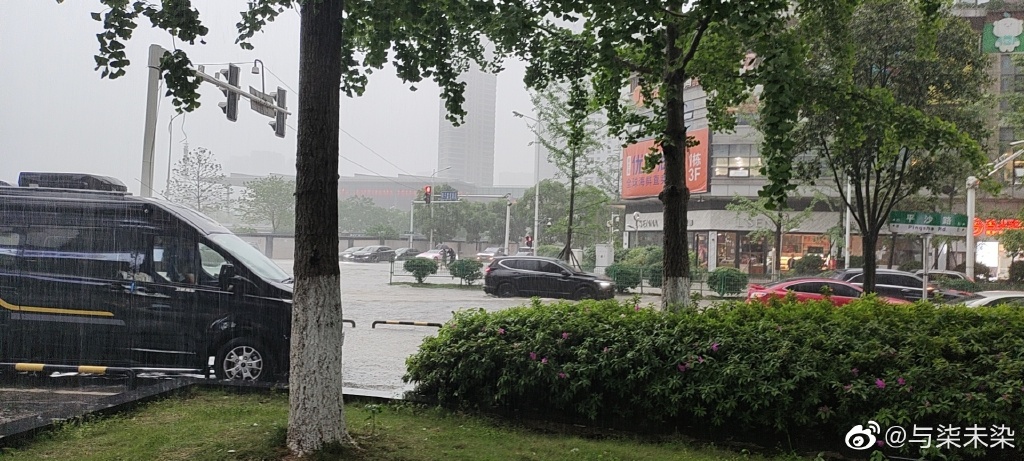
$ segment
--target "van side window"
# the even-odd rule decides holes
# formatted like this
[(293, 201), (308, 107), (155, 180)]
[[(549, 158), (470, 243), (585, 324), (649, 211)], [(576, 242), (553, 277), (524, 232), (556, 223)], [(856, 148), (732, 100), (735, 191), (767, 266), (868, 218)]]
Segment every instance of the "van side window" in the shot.
[(221, 268), (227, 262), (222, 254), (202, 243), (198, 243), (202, 271), (204, 272), (203, 279), (207, 281), (214, 281), (218, 280)]
[(174, 283), (189, 284), (198, 284), (198, 253), (196, 243), (190, 239), (170, 236), (155, 236), (153, 242), (153, 250), (156, 273), (166, 281)]
[(136, 270), (144, 262), (144, 254), (134, 232), (127, 229), (116, 227), (76, 227), (55, 225), (53, 226), (30, 226), (25, 235), (22, 255), (23, 269), (27, 271), (48, 274), (105, 279), (118, 279), (121, 272)]
[(0, 227), (0, 270), (7, 271), (14, 271), (15, 269), (19, 246), (22, 239), (20, 234), (16, 233), (13, 229)]

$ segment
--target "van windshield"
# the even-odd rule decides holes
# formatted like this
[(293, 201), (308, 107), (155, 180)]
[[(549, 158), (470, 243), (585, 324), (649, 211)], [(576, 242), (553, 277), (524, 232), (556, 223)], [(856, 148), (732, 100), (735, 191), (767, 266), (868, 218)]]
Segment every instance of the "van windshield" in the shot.
[(257, 249), (233, 234), (228, 233), (208, 234), (209, 239), (220, 246), (236, 258), (255, 274), (263, 279), (278, 282), (282, 282), (290, 278), (279, 266)]

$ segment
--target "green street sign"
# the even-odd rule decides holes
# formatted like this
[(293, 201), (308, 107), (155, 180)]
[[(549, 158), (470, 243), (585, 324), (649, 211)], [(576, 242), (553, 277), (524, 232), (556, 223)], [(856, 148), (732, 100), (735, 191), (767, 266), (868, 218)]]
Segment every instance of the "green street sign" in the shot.
[(891, 211), (889, 217), (889, 227), (891, 232), (898, 233), (910, 233), (961, 236), (967, 236), (968, 219), (966, 215), (959, 214), (895, 211)]

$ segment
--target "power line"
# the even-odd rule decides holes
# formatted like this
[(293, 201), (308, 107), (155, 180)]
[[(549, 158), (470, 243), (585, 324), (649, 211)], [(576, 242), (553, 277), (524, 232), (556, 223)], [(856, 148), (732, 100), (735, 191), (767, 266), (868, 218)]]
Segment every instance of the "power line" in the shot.
[[(359, 163), (354, 161), (339, 153), (340, 158), (349, 162), (365, 170), (370, 172), (374, 176), (381, 178), (400, 186), (410, 190), (416, 191), (420, 190), (418, 188), (407, 186), (409, 185), (396, 181), (389, 177), (383, 175)], [(287, 127), (297, 132), (297, 129), (293, 126), (289, 124)]]

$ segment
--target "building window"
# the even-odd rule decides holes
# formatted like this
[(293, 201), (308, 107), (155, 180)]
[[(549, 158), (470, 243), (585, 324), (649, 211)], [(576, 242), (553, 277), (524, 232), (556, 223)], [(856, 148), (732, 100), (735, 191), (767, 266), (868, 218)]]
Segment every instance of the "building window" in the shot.
[(730, 158), (714, 158), (714, 175), (718, 177), (744, 177), (761, 176), (760, 169), (762, 165), (762, 159), (759, 157), (734, 157)]

